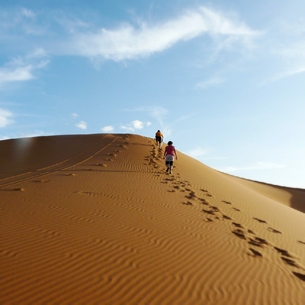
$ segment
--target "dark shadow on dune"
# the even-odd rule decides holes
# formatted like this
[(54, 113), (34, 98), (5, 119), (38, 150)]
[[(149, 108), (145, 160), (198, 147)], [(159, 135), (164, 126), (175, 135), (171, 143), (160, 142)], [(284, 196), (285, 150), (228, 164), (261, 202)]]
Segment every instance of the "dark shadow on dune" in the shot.
[(284, 189), (292, 195), (291, 201), (291, 207), (301, 212), (305, 213), (305, 189), (284, 188), (283, 188)]
[(247, 181), (253, 183), (264, 185), (268, 187), (272, 187), (280, 190), (288, 192), (291, 196), (290, 202), (289, 206), (294, 209), (299, 211), (303, 213), (305, 213), (305, 189), (288, 187), (271, 184), (254, 180), (243, 178), (236, 176), (231, 175), (226, 173), (220, 172), (221, 173), (225, 175), (233, 178), (239, 180)]
[(291, 194), (290, 205), (290, 207), (303, 213), (305, 213), (305, 189), (295, 188), (280, 186), (275, 185), (271, 184), (263, 183), (264, 182), (252, 181), (254, 182), (262, 184), (273, 187), (278, 189), (283, 190)]

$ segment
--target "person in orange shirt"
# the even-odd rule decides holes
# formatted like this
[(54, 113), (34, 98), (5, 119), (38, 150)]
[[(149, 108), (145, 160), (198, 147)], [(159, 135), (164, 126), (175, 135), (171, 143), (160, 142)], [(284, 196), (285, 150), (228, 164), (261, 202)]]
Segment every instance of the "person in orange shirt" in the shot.
[(160, 130), (158, 130), (155, 135), (156, 145), (159, 146), (160, 149), (163, 141), (163, 135)]

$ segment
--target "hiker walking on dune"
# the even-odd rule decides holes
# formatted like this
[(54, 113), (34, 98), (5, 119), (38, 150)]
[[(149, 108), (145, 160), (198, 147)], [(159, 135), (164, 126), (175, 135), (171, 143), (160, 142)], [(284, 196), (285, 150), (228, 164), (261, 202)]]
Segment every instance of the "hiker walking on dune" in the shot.
[(166, 172), (170, 171), (171, 175), (173, 171), (173, 167), (175, 156), (177, 160), (178, 159), (176, 150), (174, 146), (172, 141), (169, 141), (168, 144), (165, 149), (164, 156), (165, 160), (165, 164), (167, 168)]
[(156, 145), (159, 146), (160, 149), (163, 141), (163, 135), (160, 130), (158, 130), (155, 135)]

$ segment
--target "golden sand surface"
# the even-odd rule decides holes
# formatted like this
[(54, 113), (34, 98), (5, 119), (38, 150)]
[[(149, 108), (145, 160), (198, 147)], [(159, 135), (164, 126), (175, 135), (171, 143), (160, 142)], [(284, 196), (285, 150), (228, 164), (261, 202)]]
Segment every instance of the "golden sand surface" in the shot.
[(160, 150), (156, 147), (153, 139), (136, 135), (120, 134), (97, 134), (93, 135), (53, 136), (0, 141), (0, 235), (1, 272), (0, 283), (0, 304), (191, 304), (218, 305), (273, 304), (304, 304), (305, 300), (305, 191), (246, 180), (221, 173), (178, 151), (178, 158), (172, 175), (165, 173), (163, 155), (164, 147)]

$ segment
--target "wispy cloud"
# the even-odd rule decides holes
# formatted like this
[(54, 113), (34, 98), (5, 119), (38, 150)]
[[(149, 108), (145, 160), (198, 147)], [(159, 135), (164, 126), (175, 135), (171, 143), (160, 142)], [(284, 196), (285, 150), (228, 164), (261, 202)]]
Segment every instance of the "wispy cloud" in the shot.
[(195, 88), (202, 89), (206, 89), (210, 87), (217, 86), (225, 82), (225, 79), (220, 77), (214, 77), (197, 83)]
[(43, 68), (50, 62), (46, 58), (46, 54), (43, 49), (38, 49), (24, 57), (19, 57), (15, 58), (6, 64), (2, 67), (0, 67), (0, 86), (5, 84), (14, 82), (27, 81), (35, 78), (35, 71)]
[(154, 25), (148, 24), (144, 22), (140, 23), (136, 26), (129, 24), (125, 24), (116, 29), (107, 29), (103, 28), (92, 32), (80, 32), (76, 34), (73, 41), (70, 45), (70, 52), (91, 58), (101, 57), (105, 59), (117, 61), (129, 59), (129, 60), (147, 56), (162, 51), (171, 47), (179, 41), (188, 41), (204, 34), (208, 34), (212, 36), (222, 35), (225, 36), (233, 36), (242, 40), (252, 38), (258, 34), (258, 32), (250, 29), (246, 24), (232, 20), (220, 13), (204, 7), (200, 7), (199, 9), (187, 12), (181, 16), (163, 23), (158, 23)]
[(5, 127), (11, 123), (13, 123), (13, 122), (12, 118), (11, 120), (12, 114), (11, 112), (0, 108), (0, 128), (4, 128)]
[(33, 78), (32, 72), (33, 68), (31, 65), (27, 65), (27, 66), (18, 67), (6, 68), (0, 68), (0, 84), (17, 81), (24, 81), (29, 80)]
[[(0, 20), (0, 38), (7, 39), (12, 34), (21, 41), (31, 41), (31, 45), (35, 44), (43, 47), (55, 55), (77, 55), (86, 57), (98, 62), (103, 59), (116, 61), (131, 60), (147, 57), (170, 48), (179, 42), (185, 42), (204, 35), (211, 36), (221, 50), (224, 45), (231, 44), (237, 41), (242, 42), (245, 47), (249, 46), (248, 42), (261, 33), (253, 30), (243, 22), (232, 18), (219, 11), (204, 7), (200, 7), (196, 9), (185, 11), (181, 14), (161, 22), (157, 20), (148, 22), (137, 19), (137, 23), (123, 22), (118, 26), (111, 28), (99, 28), (90, 20), (83, 20), (72, 13), (68, 15), (62, 11), (57, 11), (51, 14), (41, 12), (37, 13), (27, 8), (22, 8), (12, 13), (8, 12), (2, 16), (4, 20)], [(53, 34), (56, 30), (56, 38)], [(14, 45), (15, 49), (19, 47)]]
[(262, 85), (279, 81), (288, 78), (293, 77), (305, 72), (305, 55), (304, 51), (305, 47), (304, 36), (304, 27), (305, 25), (304, 20), (295, 20), (288, 23), (284, 23), (280, 25), (273, 31), (267, 34), (265, 38), (264, 48), (266, 48), (265, 54), (272, 57), (268, 61), (271, 65), (269, 69), (273, 75), (262, 82)]
[(305, 62), (304, 65), (303, 65), (299, 67), (282, 72), (266, 80), (263, 84), (270, 83), (272, 83), (280, 80), (286, 78), (294, 76), (305, 72)]
[(231, 172), (249, 170), (260, 170), (273, 169), (282, 168), (286, 166), (283, 164), (278, 164), (270, 162), (257, 162), (257, 163), (242, 167), (226, 167), (221, 171), (227, 172)]
[(79, 123), (75, 125), (77, 127), (83, 130), (86, 130), (87, 128), (87, 123), (84, 121), (80, 121)]
[(22, 8), (21, 11), (21, 15), (22, 15), (28, 18), (35, 18), (36, 14), (31, 10), (26, 8)]

